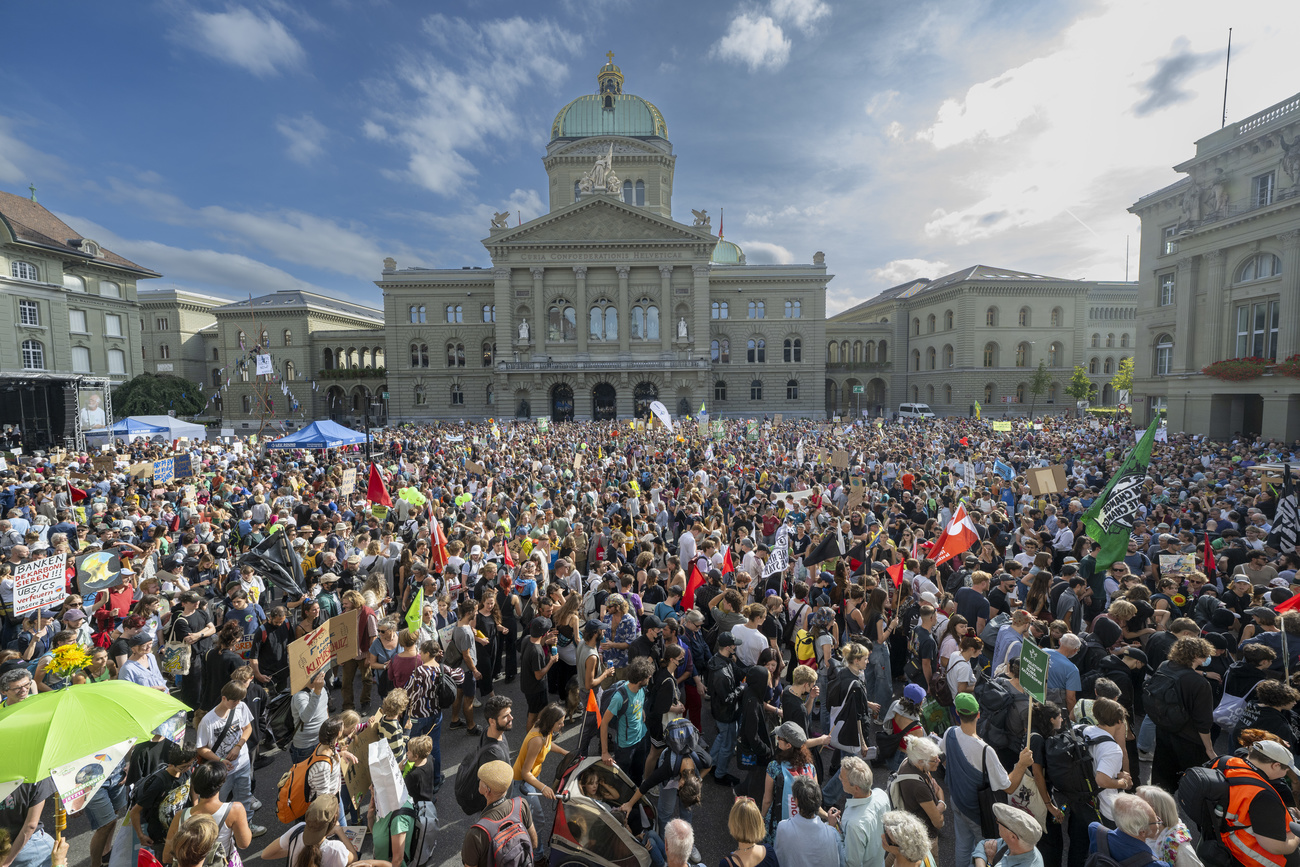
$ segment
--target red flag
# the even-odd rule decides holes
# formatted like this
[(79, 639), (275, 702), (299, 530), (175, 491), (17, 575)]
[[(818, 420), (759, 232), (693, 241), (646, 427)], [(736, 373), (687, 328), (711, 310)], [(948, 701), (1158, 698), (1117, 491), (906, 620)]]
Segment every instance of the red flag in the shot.
[(1203, 568), (1206, 575), (1213, 581), (1217, 568), (1217, 564), (1208, 532), (1205, 533), (1205, 539), (1203, 561)]
[(380, 473), (376, 465), (371, 462), (367, 490), (367, 500), (392, 508), (392, 501), (387, 491)]
[(733, 573), (736, 571), (734, 566), (729, 545), (724, 551), (721, 573), (725, 575)]
[(1280, 604), (1276, 605), (1274, 609), (1276, 613), (1280, 614), (1300, 608), (1300, 594), (1295, 594)]
[(959, 504), (950, 522), (939, 538), (930, 548), (930, 555), (937, 565), (966, 552), (979, 538), (978, 532), (963, 505)]
[(430, 542), (431, 546), (431, 559), (438, 569), (439, 573), (446, 568), (449, 557), (447, 549), (447, 541), (442, 529), (440, 521), (434, 519), (431, 523), (432, 530)]
[(689, 611), (695, 608), (695, 594), (697, 589), (705, 584), (705, 579), (698, 566), (698, 562), (693, 562), (690, 574), (683, 597), (683, 610)]
[(503, 545), (504, 562), (507, 567), (514, 568), (516, 564), (509, 548), (508, 539)]
[(599, 706), (596, 697), (596, 690), (592, 689), (589, 693), (586, 709), (586, 712), (594, 715), (594, 721), (596, 726), (600, 726), (600, 719)]
[(892, 566), (886, 568), (887, 573), (894, 582), (895, 587), (901, 587), (904, 577), (905, 565), (904, 561)]
[(915, 537), (913, 543), (909, 557), (913, 559), (919, 560), (919, 538)]
[(86, 491), (77, 488), (69, 482), (68, 487), (71, 502), (75, 504), (87, 499), (88, 495)]

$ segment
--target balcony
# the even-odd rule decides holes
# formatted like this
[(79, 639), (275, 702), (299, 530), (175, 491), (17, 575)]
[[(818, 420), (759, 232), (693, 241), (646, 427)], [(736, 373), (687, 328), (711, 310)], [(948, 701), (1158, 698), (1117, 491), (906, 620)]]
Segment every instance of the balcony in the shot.
[(826, 363), (826, 373), (831, 374), (859, 372), (868, 373), (890, 371), (892, 367), (892, 362), (846, 362)]
[(544, 371), (553, 370), (576, 371), (588, 370), (597, 371), (620, 370), (708, 370), (712, 363), (707, 359), (635, 360), (608, 359), (579, 361), (571, 360), (546, 360), (511, 362), (499, 362), (496, 366), (498, 370), (507, 372), (522, 371)]

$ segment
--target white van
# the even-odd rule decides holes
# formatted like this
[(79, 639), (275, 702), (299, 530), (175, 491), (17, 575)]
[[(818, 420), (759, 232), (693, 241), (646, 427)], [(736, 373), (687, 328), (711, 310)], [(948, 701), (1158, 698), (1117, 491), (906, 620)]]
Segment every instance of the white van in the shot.
[(900, 405), (899, 414), (900, 419), (931, 419), (936, 417), (935, 414), (927, 404), (921, 403), (906, 403)]

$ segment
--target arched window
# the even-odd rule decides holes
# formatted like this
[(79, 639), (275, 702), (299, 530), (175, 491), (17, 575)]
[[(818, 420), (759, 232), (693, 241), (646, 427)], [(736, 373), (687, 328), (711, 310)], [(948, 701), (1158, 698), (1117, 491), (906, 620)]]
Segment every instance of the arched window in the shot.
[(943, 349), (943, 365), (946, 370), (954, 367), (954, 348), (950, 345), (945, 345)]
[(865, 360), (863, 345), (861, 341), (854, 341), (852, 349), (852, 363), (858, 363)]
[(604, 339), (608, 341), (613, 341), (618, 339), (618, 311), (616, 307), (610, 306), (604, 309)]
[(269, 338), (269, 333), (264, 329), (261, 333), (261, 346), (265, 349), (269, 349), (270, 345)]
[(930, 314), (927, 318), (927, 333), (933, 333), (936, 328), (936, 318), (934, 314)]
[(212, 386), (219, 388), (221, 385), (221, 370), (216, 368), (212, 369)]
[(921, 323), (919, 318), (913, 318), (913, 335), (916, 336), (921, 333)]
[(887, 341), (882, 340), (877, 344), (876, 361), (879, 363), (884, 363), (888, 361), (887, 352)]
[(748, 302), (747, 310), (749, 319), (765, 319), (765, 302), (761, 300), (757, 300)]
[(936, 367), (936, 351), (934, 347), (929, 347), (926, 351), (926, 364), (928, 370), (934, 370)]
[(1114, 336), (1113, 332), (1106, 335), (1105, 348), (1114, 348)]
[(1063, 360), (1063, 347), (1061, 343), (1057, 342), (1053, 342), (1049, 348), (1048, 366), (1053, 368), (1062, 366)]
[(711, 319), (716, 320), (724, 320), (729, 318), (729, 303), (725, 301), (716, 301), (711, 303)]
[(99, 281), (100, 295), (105, 297), (122, 298), (121, 288), (118, 284), (112, 281), (104, 280)]
[(1103, 369), (1103, 373), (1106, 375), (1111, 375), (1114, 371), (1113, 359), (1108, 357), (1104, 360)]
[(953, 401), (953, 393), (951, 385), (944, 385), (944, 400), (945, 404), (951, 405)]
[(447, 346), (447, 367), (465, 367), (465, 351), (463, 343), (449, 343)]
[(292, 381), (296, 380), (296, 368), (294, 362), (291, 360), (286, 360), (285, 365), (285, 372), (284, 376), (287, 381)]
[(729, 340), (725, 337), (712, 340), (710, 345), (711, 355), (711, 360), (715, 363), (719, 363), (726, 364), (730, 362), (729, 345)]
[(933, 404), (935, 400), (935, 391), (933, 385), (927, 385), (926, 391), (927, 403), (929, 404)]
[(1030, 356), (1029, 345), (1023, 342), (1017, 345), (1015, 360), (1015, 367), (1029, 367)]
[(988, 383), (984, 389), (984, 405), (991, 405), (994, 401), (994, 396), (995, 392), (993, 383)]
[(1099, 333), (1093, 333), (1090, 339), (1090, 348), (1099, 348), (1100, 344), (1100, 337)]
[(242, 411), (246, 414), (251, 414), (252, 411), (251, 406), (251, 396), (245, 393), (241, 398)]
[(1052, 309), (1050, 323), (1052, 327), (1059, 327), (1062, 325), (1063, 317), (1063, 312), (1061, 308), (1057, 307)]
[(658, 340), (660, 338), (659, 311), (658, 307), (649, 303), (649, 298), (642, 298), (632, 310), (632, 315), (630, 325), (630, 335), (632, 339)]
[(919, 394), (919, 390), (918, 386), (914, 385), (911, 388), (912, 402), (919, 402), (920, 399)]
[(839, 349), (839, 344), (836, 342), (832, 342), (828, 344), (828, 351), (827, 360), (828, 364), (837, 364), (840, 362)]
[(645, 197), (645, 182), (642, 180), (637, 180), (635, 185), (636, 193), (635, 205), (640, 206), (644, 206), (646, 202)]
[(1025, 397), (1026, 387), (1024, 383), (1017, 384), (1015, 395), (1016, 403), (1023, 404), (1025, 401)]
[(783, 360), (787, 363), (800, 363), (802, 359), (801, 356), (801, 338), (786, 338), (783, 343)]
[(1126, 333), (1122, 333), (1120, 339), (1120, 348), (1129, 348), (1129, 335)]
[(424, 305), (413, 305), (408, 307), (409, 322), (415, 324), (424, 323), (426, 320), (426, 309)]
[(845, 340), (841, 342), (841, 361), (846, 364), (851, 362), (850, 349), (850, 345), (849, 341)]
[(862, 360), (869, 363), (876, 361), (876, 345), (874, 341), (868, 341), (864, 344), (863, 351), (863, 356)]
[(249, 382), (249, 369), (246, 362), (241, 361), (239, 368), (240, 381), (245, 383)]
[(725, 401), (727, 398), (727, 389), (726, 382), (721, 380), (715, 380), (713, 392), (715, 402), (716, 401)]
[(85, 293), (85, 283), (83, 279), (77, 276), (65, 274), (63, 278), (63, 284), (66, 290)]
[(31, 281), (39, 281), (39, 272), (35, 265), (26, 261), (16, 260), (11, 262), (11, 276), (16, 279)]
[(28, 370), (45, 370), (44, 346), (40, 341), (33, 339), (27, 339), (21, 344), (23, 369)]
[(360, 364), (363, 369), (372, 365), (369, 347), (363, 347), (360, 352)]
[(986, 368), (992, 368), (997, 367), (998, 357), (998, 347), (996, 343), (991, 342), (985, 345), (983, 352), (982, 366)]
[(464, 394), (460, 384), (453, 384), (450, 389), (450, 402), (452, 406), (464, 405)]
[(1099, 365), (1099, 359), (1096, 357), (1092, 357), (1089, 362), (1088, 371), (1090, 375), (1095, 375), (1098, 373)]
[(757, 379), (751, 380), (750, 389), (750, 397), (751, 401), (762, 401), (762, 381)]
[(986, 311), (986, 326), (996, 326), (998, 318), (997, 309), (996, 307), (989, 307)]
[(765, 339), (751, 339), (747, 340), (746, 348), (747, 352), (747, 361), (750, 363), (765, 363)]
[(446, 322), (450, 324), (457, 324), (463, 322), (463, 305), (447, 305), (445, 309)]
[[(241, 350), (247, 349), (246, 342), (246, 336), (244, 330), (239, 330), (237, 333), (237, 340)], [(343, 366), (341, 362), (339, 366)]]
[(1251, 257), (1238, 268), (1236, 282), (1240, 283), (1269, 278), (1281, 274), (1281, 261), (1278, 256), (1270, 253), (1260, 253)]
[(633, 182), (630, 180), (625, 180), (623, 186), (622, 199), (624, 203), (630, 204), (634, 204), (634, 199)]
[(426, 404), (427, 398), (426, 387), (422, 384), (418, 384), (414, 386), (414, 403), (418, 406), (422, 406)]
[(486, 341), (481, 344), (482, 356), (482, 367), (491, 367), (493, 363), (495, 354), (495, 343)]
[(920, 351), (917, 348), (912, 351), (912, 370), (916, 371), (920, 371), (921, 359)]
[(562, 298), (550, 306), (548, 310), (547, 325), (547, 340), (551, 342), (576, 340), (576, 309)]
[(489, 383), (486, 387), (485, 396), (486, 405), (493, 406), (495, 403), (495, 393), (493, 384)]
[(411, 368), (427, 368), (429, 365), (429, 354), (427, 344), (415, 343), (411, 343), (410, 348)]
[(798, 381), (791, 379), (786, 382), (786, 400), (798, 400)]
[(1154, 374), (1159, 375), (1169, 375), (1172, 367), (1172, 353), (1174, 346), (1172, 337), (1166, 333), (1162, 333), (1155, 340)]
[(496, 317), (495, 305), (483, 305), (481, 313), (482, 315), (482, 321), (485, 323), (495, 323)]
[(785, 303), (785, 318), (790, 319), (798, 319), (802, 317), (802, 304), (801, 300), (787, 300)]
[(283, 338), (284, 346), (288, 347), (292, 345), (292, 333), (290, 329), (285, 329), (283, 333)]
[(1028, 327), (1031, 323), (1030, 311), (1028, 307), (1023, 307), (1019, 310), (1018, 317), (1018, 327)]

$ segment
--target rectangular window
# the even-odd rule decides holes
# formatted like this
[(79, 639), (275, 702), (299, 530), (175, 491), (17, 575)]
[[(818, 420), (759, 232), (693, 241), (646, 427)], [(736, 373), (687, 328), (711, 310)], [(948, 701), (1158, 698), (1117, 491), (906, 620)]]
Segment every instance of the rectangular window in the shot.
[(1171, 306), (1174, 302), (1175, 273), (1169, 273), (1159, 275), (1158, 306)]
[(156, 320), (156, 330), (161, 331), (165, 331), (169, 330), (169, 320), (165, 317), (158, 317)]
[(1275, 171), (1252, 178), (1252, 204), (1256, 207), (1262, 207), (1273, 203), (1275, 190)]
[(116, 314), (105, 314), (105, 335), (109, 337), (122, 337), (121, 322), (121, 317)]
[(87, 322), (85, 311), (72, 309), (69, 310), (70, 330), (73, 333), (88, 333)]
[(123, 375), (126, 373), (125, 364), (125, 354), (122, 350), (116, 349), (112, 349), (107, 352), (109, 373), (116, 375)]
[(39, 307), (36, 302), (22, 299), (19, 303), (20, 325), (38, 327), (40, 324)]
[(1162, 255), (1170, 255), (1177, 252), (1178, 248), (1176, 239), (1177, 225), (1163, 227), (1162, 234), (1163, 238), (1162, 251)]
[(159, 354), (160, 358), (165, 359), (170, 359), (170, 347), (166, 344), (162, 344), (159, 348)]
[(74, 346), (72, 349), (72, 361), (73, 371), (79, 373), (91, 373), (90, 358), (90, 351), (87, 347)]
[(1277, 352), (1279, 317), (1278, 301), (1272, 300), (1243, 305), (1237, 308), (1237, 326), (1236, 357), (1256, 357), (1276, 360)]

